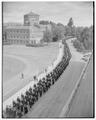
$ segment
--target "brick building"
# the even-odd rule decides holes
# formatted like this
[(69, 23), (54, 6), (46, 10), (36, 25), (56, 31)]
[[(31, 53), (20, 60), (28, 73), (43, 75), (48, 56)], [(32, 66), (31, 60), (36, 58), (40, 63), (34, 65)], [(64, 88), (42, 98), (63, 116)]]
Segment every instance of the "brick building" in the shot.
[(45, 31), (47, 26), (40, 25), (39, 22), (39, 15), (36, 14), (32, 12), (29, 13), (25, 15), (24, 16), (24, 23), (23, 25), (19, 24), (13, 24), (12, 22), (12, 25), (8, 23), (8, 24), (4, 26), (6, 26), (3, 31), (3, 36), (4, 34), (3, 39), (3, 43), (16, 44), (36, 44), (40, 43), (41, 39), (42, 40), (44, 32)]

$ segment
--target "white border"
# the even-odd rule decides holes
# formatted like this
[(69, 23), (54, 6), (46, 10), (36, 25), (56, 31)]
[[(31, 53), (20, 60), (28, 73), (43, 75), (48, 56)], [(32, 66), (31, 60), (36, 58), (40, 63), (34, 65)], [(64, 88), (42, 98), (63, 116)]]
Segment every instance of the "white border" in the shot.
[[(0, 40), (0, 46), (1, 48), (0, 48), (0, 69), (1, 71), (0, 71), (0, 77), (2, 81), (2, 28), (1, 27), (2, 27), (2, 2), (23, 2), (23, 1), (26, 1), (26, 2), (38, 2), (41, 1), (41, 2), (47, 2), (47, 1), (50, 1), (50, 2), (56, 2), (56, 1), (59, 2), (62, 1), (62, 2), (68, 2), (67, 0), (61, 0), (59, 1), (59, 0), (29, 0), (27, 1), (27, 0), (15, 0), (15, 1), (12, 1), (12, 0), (4, 0), (4, 1), (0, 0), (0, 27), (1, 29), (0, 29), (0, 38), (1, 38), (1, 40)], [(2, 105), (2, 101), (1, 102), (2, 95), (0, 90), (0, 118), (2, 119), (2, 114), (1, 113), (3, 112), (1, 111), (2, 110), (1, 105)], [(89, 2), (94, 0), (80, 0), (80, 1), (77, 1), (77, 0), (71, 0), (69, 2), (80, 2), (80, 1), (89, 1)], [(95, 29), (95, 34), (96, 34), (96, 25), (94, 29)], [(94, 41), (95, 41), (95, 46), (96, 46), (96, 42), (94, 37)], [(95, 87), (96, 87), (96, 81), (95, 81)], [(2, 86), (0, 85), (0, 89), (1, 89)], [(95, 96), (96, 96), (96, 91), (95, 91)], [(96, 103), (95, 103), (95, 108), (96, 108)], [(95, 10), (96, 10), (96, 6), (95, 6)], [(96, 75), (96, 71), (95, 71), (95, 75)], [(96, 110), (95, 110), (95, 114), (96, 114)], [(24, 119), (24, 120), (28, 120), (28, 119)], [(37, 119), (33, 119), (33, 120), (37, 120)], [(83, 120), (86, 120), (83, 118)], [(12, 120), (14, 120), (13, 118)], [(18, 120), (18, 119), (15, 119)], [(96, 11), (95, 12), (96, 13)], [(73, 118), (73, 119), (75, 119)], [(96, 60), (96, 59), (95, 60)], [(95, 62), (96, 63), (96, 62)], [(96, 65), (96, 64), (95, 64)], [(96, 66), (95, 66), (96, 67)], [(2, 82), (1, 82), (2, 83)], [(68, 118), (69, 119), (69, 118)], [(72, 118), (71, 118), (72, 119)], [(91, 118), (92, 119), (92, 118)], [(30, 119), (29, 119), (30, 120)], [(51, 119), (50, 119), (51, 120)], [(76, 119), (77, 120), (77, 119)]]

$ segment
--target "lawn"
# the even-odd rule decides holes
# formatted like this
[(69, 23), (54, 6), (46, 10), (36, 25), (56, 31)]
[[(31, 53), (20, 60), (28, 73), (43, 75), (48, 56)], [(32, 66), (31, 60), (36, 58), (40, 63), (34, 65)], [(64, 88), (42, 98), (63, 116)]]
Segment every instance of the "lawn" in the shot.
[[(32, 79), (33, 75), (37, 74), (41, 71), (42, 71), (55, 60), (58, 54), (59, 48), (58, 43), (51, 43), (47, 46), (41, 47), (30, 47), (13, 45), (7, 46), (7, 45), (3, 47), (3, 99), (5, 100), (7, 99), (16, 92), (30, 82), (30, 79)], [(21, 77), (21, 73), (25, 74), (24, 75), (24, 79), (22, 81)]]

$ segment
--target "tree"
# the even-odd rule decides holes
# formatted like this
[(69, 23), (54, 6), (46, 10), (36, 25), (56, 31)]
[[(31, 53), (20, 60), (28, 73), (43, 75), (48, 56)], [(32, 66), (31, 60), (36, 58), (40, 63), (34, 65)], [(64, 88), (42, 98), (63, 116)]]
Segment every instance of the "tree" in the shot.
[(87, 28), (84, 28), (81, 34), (81, 41), (82, 41), (85, 48), (86, 49), (92, 49), (93, 45), (93, 31), (91, 27), (90, 28), (86, 27)]
[(51, 31), (48, 30), (46, 26), (46, 31), (44, 31), (43, 40), (45, 42), (51, 42), (52, 40), (52, 35)]
[(50, 22), (52, 29), (52, 33), (53, 41), (57, 41), (63, 38), (64, 38), (65, 29), (64, 25), (60, 23), (56, 24), (52, 22)]
[(67, 25), (67, 26), (72, 27), (73, 25), (73, 21), (72, 16), (69, 20), (68, 24)]
[(74, 41), (73, 40), (73, 44), (75, 48), (79, 51), (85, 50), (84, 49), (84, 45), (83, 47), (82, 41), (81, 43), (78, 39)]
[(77, 41), (74, 42), (74, 45), (78, 47), (77, 48), (84, 50), (82, 49), (91, 50), (92, 50), (93, 46), (93, 26), (89, 27), (76, 27), (72, 24), (74, 23), (72, 17), (71, 17), (68, 22), (67, 26), (65, 26), (65, 36), (73, 36), (77, 38)]
[(82, 32), (84, 28), (82, 27), (76, 27), (76, 36), (79, 41), (81, 41), (81, 32)]
[(74, 36), (75, 34), (75, 26), (73, 26), (73, 21), (72, 17), (71, 17), (68, 22), (67, 26), (65, 26), (66, 31), (65, 34), (67, 36)]
[(59, 23), (57, 24), (58, 32), (58, 38), (59, 40), (64, 38), (65, 36), (65, 28), (63, 24)]
[(38, 23), (44, 25), (48, 25), (49, 23), (49, 21), (46, 21), (42, 20)]
[(53, 42), (59, 41), (58, 40), (58, 35), (55, 35), (53, 38)]
[(71, 36), (71, 27), (67, 26), (65, 26), (65, 36)]
[[(93, 46), (93, 26), (89, 27), (90, 28), (86, 27), (77, 27), (76, 30), (76, 35), (78, 42), (79, 40), (78, 45), (80, 41), (81, 44), (82, 42), (82, 44), (84, 48), (84, 49), (88, 50), (92, 50)], [(77, 44), (77, 43), (76, 42), (76, 44)], [(76, 45), (75, 44), (75, 46), (76, 46)]]
[(75, 37), (76, 35), (76, 27), (74, 25), (71, 29), (71, 35)]

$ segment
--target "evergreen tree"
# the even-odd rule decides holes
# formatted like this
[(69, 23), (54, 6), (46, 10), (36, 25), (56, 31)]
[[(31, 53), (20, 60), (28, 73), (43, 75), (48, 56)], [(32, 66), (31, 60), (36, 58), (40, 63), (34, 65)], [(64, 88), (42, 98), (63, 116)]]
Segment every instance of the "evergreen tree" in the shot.
[(72, 27), (73, 25), (73, 21), (72, 16), (69, 20), (68, 24), (67, 25), (67, 26)]

